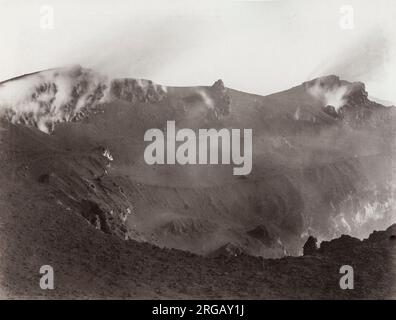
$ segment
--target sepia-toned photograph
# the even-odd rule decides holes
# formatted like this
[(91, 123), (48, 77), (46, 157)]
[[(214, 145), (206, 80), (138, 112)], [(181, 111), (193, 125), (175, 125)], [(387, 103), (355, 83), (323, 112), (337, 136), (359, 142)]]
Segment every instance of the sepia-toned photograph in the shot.
[[(219, 314), (245, 317), (249, 307), (246, 300), (396, 300), (396, 0), (214, 0), (118, 0), (0, 0), (0, 298), (6, 300), (151, 300), (155, 304), (146, 311), (147, 315), (173, 315), (178, 319), (192, 314), (206, 316)], [(183, 307), (182, 301), (204, 301), (193, 308)]]

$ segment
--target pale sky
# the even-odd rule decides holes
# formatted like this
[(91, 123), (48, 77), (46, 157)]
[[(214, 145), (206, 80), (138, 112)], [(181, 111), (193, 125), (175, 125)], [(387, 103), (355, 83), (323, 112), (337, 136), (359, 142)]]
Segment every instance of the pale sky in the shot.
[[(348, 0), (242, 1), (222, 0), (218, 1), (162, 0), (151, 1), (101, 0), (0, 0), (0, 80), (39, 70), (77, 64), (100, 71), (112, 77), (146, 78), (165, 85), (187, 86), (192, 85), (209, 85), (219, 78), (223, 79), (226, 86), (253, 93), (267, 94), (288, 88), (315, 77), (330, 74), (336, 74), (347, 80), (359, 80), (365, 82), (370, 95), (396, 103), (396, 93), (394, 86), (396, 79), (396, 0)], [(341, 8), (349, 4), (353, 9), (353, 29), (341, 29), (340, 22), (344, 15)], [(42, 6), (53, 7), (53, 29), (43, 29), (40, 25), (43, 20)]]

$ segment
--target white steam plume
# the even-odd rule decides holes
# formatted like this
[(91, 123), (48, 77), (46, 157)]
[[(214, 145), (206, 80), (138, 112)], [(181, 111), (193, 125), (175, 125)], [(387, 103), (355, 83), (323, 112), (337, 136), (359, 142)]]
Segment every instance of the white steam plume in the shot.
[(308, 92), (314, 97), (322, 102), (324, 106), (330, 105), (334, 107), (337, 112), (342, 106), (346, 104), (346, 100), (345, 97), (348, 92), (348, 85), (343, 85), (331, 87), (325, 87), (321, 86), (319, 81), (316, 81), (313, 86), (308, 88)]
[(84, 69), (78, 66), (68, 68), (49, 70), (23, 76), (0, 83), (0, 118), (5, 118), (14, 123), (19, 123), (33, 126), (46, 133), (51, 133), (56, 123), (77, 120), (96, 110), (96, 106), (103, 103), (110, 102), (116, 98), (132, 102), (149, 102), (158, 101), (165, 97), (167, 92), (167, 87), (155, 84), (148, 80), (136, 79), (116, 79), (110, 80), (105, 76), (89, 69)]
[(77, 66), (63, 69), (49, 70), (24, 76), (4, 82), (0, 84), (0, 117), (5, 117), (13, 123), (23, 123), (35, 126), (44, 132), (49, 133), (57, 122), (69, 121), (77, 117), (84, 107), (92, 106), (105, 101), (108, 95), (109, 84), (107, 78), (92, 71)]

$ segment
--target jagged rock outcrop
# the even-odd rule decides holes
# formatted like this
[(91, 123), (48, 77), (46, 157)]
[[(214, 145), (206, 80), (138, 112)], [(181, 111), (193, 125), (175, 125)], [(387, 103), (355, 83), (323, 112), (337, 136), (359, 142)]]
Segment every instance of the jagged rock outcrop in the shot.
[(80, 205), (81, 211), (81, 215), (91, 224), (96, 228), (107, 234), (111, 234), (116, 236), (124, 240), (128, 240), (128, 229), (125, 223), (124, 216), (115, 214), (113, 210), (108, 211), (102, 208), (95, 202), (91, 200), (86, 199), (82, 199)]
[(111, 94), (120, 99), (128, 101), (133, 103), (138, 102), (145, 103), (150, 102), (152, 103), (160, 101), (166, 97), (166, 88), (162, 86), (154, 84), (151, 80), (125, 79), (116, 79), (111, 82)]
[(395, 240), (396, 238), (396, 224), (394, 224), (392, 225), (384, 231), (373, 231), (370, 235), (368, 239), (368, 241), (380, 243), (382, 242), (386, 242), (389, 240)]
[(389, 114), (384, 112), (385, 107), (369, 99), (364, 83), (360, 82), (349, 82), (341, 79), (337, 76), (332, 75), (321, 77), (304, 83), (303, 85), (306, 91), (322, 103), (324, 112), (336, 119), (342, 119), (344, 123), (354, 128), (358, 128), (364, 125), (375, 126), (381, 125), (384, 121), (389, 120)]
[(323, 241), (320, 245), (320, 249), (319, 247), (318, 252), (321, 254), (330, 254), (340, 252), (345, 252), (350, 250), (354, 250), (352, 249), (357, 246), (362, 242), (359, 239), (352, 237), (348, 235), (342, 235), (339, 238), (328, 241)]
[(212, 98), (214, 107), (213, 112), (214, 110), (215, 116), (216, 118), (220, 116), (225, 116), (229, 115), (230, 111), (231, 99), (230, 95), (228, 93), (227, 89), (224, 85), (223, 80), (219, 79), (211, 86), (209, 90), (211, 98)]
[(307, 239), (303, 249), (304, 255), (340, 256), (347, 256), (353, 254), (357, 250), (365, 246), (383, 246), (385, 247), (391, 245), (391, 241), (396, 238), (396, 224), (393, 224), (385, 230), (379, 231), (374, 230), (367, 239), (361, 240), (346, 234), (344, 234), (337, 238), (327, 241), (322, 241), (319, 247), (316, 246), (317, 240), (315, 237), (311, 236)]
[(81, 212), (82, 216), (98, 229), (106, 233), (110, 233), (110, 228), (109, 221), (108, 221), (106, 213), (98, 206), (98, 204), (90, 200), (83, 199), (81, 203)]

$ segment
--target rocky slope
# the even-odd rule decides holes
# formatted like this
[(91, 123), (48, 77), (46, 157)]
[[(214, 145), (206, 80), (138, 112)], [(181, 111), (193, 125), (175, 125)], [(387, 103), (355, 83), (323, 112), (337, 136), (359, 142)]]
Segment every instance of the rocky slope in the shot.
[[(0, 285), (7, 298), (196, 298), (305, 299), (311, 298), (324, 299), (373, 299), (396, 298), (395, 225), (385, 231), (376, 232), (364, 241), (343, 237), (322, 245), (318, 252), (310, 256), (275, 259), (248, 256), (241, 251), (205, 257), (173, 249), (162, 249), (147, 243), (122, 240), (118, 237), (95, 229), (81, 216), (72, 213), (63, 206), (51, 201), (51, 196), (42, 193), (42, 187), (32, 190), (16, 180), (6, 193), (0, 193), (2, 208), (0, 219), (0, 250), (1, 254), (0, 265), (1, 272)], [(42, 291), (39, 287), (39, 267), (49, 263), (55, 271), (55, 290)], [(346, 264), (353, 266), (355, 277), (355, 290), (340, 290), (340, 267)], [(25, 199), (21, 203), (19, 195), (25, 194)]]
[[(209, 87), (164, 87), (145, 80), (123, 79), (107, 79), (91, 71), (77, 67), (70, 69), (49, 70), (0, 83), (0, 111), (3, 118), (0, 131), (2, 168), (1, 173), (1, 209), (7, 224), (13, 224), (5, 238), (6, 243), (19, 243), (22, 249), (7, 250), (11, 262), (18, 259), (18, 254), (49, 254), (44, 242), (35, 250), (35, 242), (50, 241), (54, 250), (77, 250), (76, 256), (95, 257), (90, 247), (111, 239), (111, 250), (132, 253), (129, 245), (114, 239), (145, 242), (149, 244), (131, 242), (134, 248), (149, 248), (162, 257), (162, 251), (149, 245), (185, 250), (213, 257), (229, 252), (273, 258), (300, 254), (309, 234), (326, 241), (344, 234), (365, 238), (375, 229), (384, 229), (395, 222), (395, 185), (394, 181), (395, 110), (370, 101), (363, 84), (344, 81), (335, 76), (319, 78), (282, 92), (263, 97), (226, 88), (221, 80)], [(253, 128), (253, 171), (246, 177), (234, 177), (230, 166), (148, 166), (143, 159), (145, 130), (152, 128), (164, 128), (167, 120), (176, 120), (177, 128)], [(73, 229), (48, 235), (39, 227), (47, 214), (56, 231), (64, 223), (73, 225)], [(72, 241), (77, 248), (73, 249), (67, 245), (68, 235), (79, 240)], [(80, 266), (88, 276), (92, 261), (84, 260), (88, 265)], [(82, 228), (97, 241), (75, 233)], [(10, 220), (12, 216), (18, 217), (19, 227)], [(190, 255), (177, 251), (176, 259)], [(109, 255), (110, 246), (99, 256)], [(67, 255), (62, 258), (54, 253), (54, 259), (67, 259)], [(84, 220), (87, 224), (77, 227)]]

